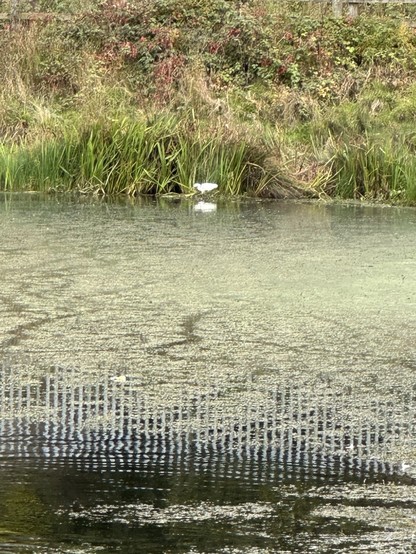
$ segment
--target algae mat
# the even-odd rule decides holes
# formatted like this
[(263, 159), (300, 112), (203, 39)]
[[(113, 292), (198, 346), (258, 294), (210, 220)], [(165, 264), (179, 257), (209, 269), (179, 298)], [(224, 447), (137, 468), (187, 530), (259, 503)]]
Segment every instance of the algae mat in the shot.
[(125, 202), (7, 194), (1, 198), (0, 383), (0, 552), (292, 552), (413, 551), (416, 460), (415, 258), (416, 212), (412, 209), (300, 203), (218, 202), (215, 211), (201, 211), (193, 201), (165, 200)]

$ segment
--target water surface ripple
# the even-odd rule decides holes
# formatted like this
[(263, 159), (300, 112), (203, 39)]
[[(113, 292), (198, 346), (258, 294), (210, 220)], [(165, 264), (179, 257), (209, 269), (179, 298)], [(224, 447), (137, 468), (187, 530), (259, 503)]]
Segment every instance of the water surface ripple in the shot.
[(3, 277), (0, 299), (0, 553), (133, 553), (414, 552), (416, 547), (416, 379), (415, 375), (416, 271), (416, 212), (411, 209), (299, 203), (219, 202), (215, 211), (195, 210), (195, 202), (173, 200), (120, 202), (25, 195), (3, 195), (0, 199), (0, 271)]

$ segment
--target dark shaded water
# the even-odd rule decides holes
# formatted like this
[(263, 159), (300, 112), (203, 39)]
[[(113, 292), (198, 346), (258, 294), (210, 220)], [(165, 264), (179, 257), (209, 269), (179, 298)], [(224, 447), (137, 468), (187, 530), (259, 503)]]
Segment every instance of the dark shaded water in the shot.
[[(323, 535), (328, 537), (327, 552), (348, 551), (349, 545), (361, 545), (364, 551), (369, 551), (373, 538), (364, 538), (363, 534), (383, 532), (383, 527), (370, 522), (314, 514), (314, 509), (323, 506), (336, 510), (337, 504), (357, 506), (357, 501), (333, 499), (330, 492), (332, 486), (340, 485), (347, 496), (349, 485), (356, 487), (366, 481), (368, 486), (375, 482), (386, 483), (386, 478), (377, 474), (377, 467), (355, 467), (336, 460), (300, 460), (290, 463), (278, 454), (258, 451), (235, 457), (232, 453), (214, 453), (209, 451), (199, 452), (130, 455), (120, 452), (116, 455), (86, 456), (80, 459), (46, 459), (32, 458), (1, 460), (2, 552), (197, 552), (257, 551), (264, 552), (304, 552), (320, 543)], [(145, 450), (147, 444), (141, 443), (138, 449)], [(333, 538), (338, 539), (336, 545), (330, 546)], [(374, 505), (383, 505), (382, 501), (375, 501)], [(369, 502), (360, 501), (366, 507)]]
[(416, 312), (415, 256), (416, 214), (413, 210), (298, 204), (241, 203), (218, 205), (216, 212), (195, 210), (193, 203), (110, 203), (21, 196), (3, 196), (0, 211), (2, 288), (0, 294), (0, 553), (128, 553), (415, 552), (416, 538), (415, 504), (416, 420), (415, 334)]

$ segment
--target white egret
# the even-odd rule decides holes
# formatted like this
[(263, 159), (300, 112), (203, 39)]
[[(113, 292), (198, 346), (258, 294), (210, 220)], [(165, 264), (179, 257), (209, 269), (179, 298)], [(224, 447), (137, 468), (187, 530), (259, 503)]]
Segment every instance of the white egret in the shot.
[(203, 193), (210, 192), (218, 188), (218, 184), (214, 183), (205, 182), (203, 183), (196, 183), (194, 184), (194, 188), (199, 192), (203, 194)]

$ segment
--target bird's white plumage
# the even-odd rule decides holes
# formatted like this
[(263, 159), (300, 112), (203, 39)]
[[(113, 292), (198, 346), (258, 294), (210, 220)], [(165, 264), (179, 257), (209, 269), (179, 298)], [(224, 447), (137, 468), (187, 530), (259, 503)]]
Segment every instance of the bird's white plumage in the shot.
[(214, 183), (206, 182), (202, 183), (196, 183), (195, 182), (194, 187), (198, 192), (203, 193), (210, 192), (218, 188), (218, 184)]

